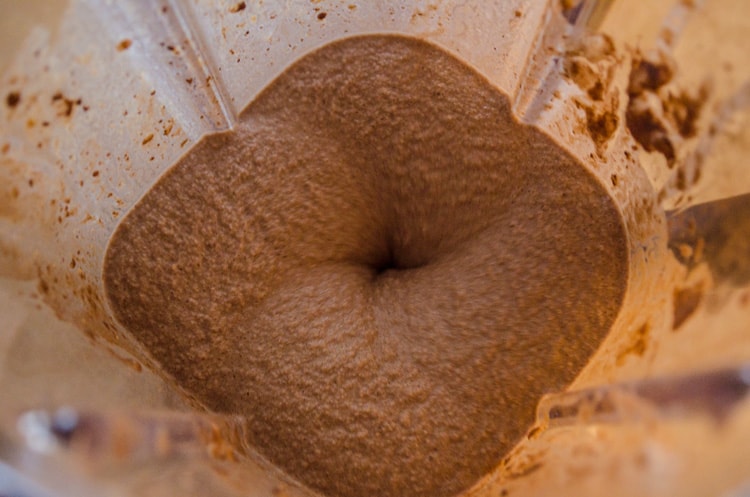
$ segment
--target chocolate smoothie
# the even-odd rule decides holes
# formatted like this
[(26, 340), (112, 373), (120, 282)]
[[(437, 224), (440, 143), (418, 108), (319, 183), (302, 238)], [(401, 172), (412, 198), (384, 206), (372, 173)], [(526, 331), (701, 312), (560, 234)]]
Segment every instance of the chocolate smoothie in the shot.
[(563, 389), (586, 363), (614, 321), (625, 292), (628, 267), (626, 238), (619, 211), (606, 191), (579, 161), (541, 132), (518, 122), (511, 113), (508, 97), (459, 59), (424, 41), (391, 35), (372, 35), (337, 41), (299, 59), (266, 88), (239, 117), (235, 131), (207, 137), (170, 169), (123, 219), (110, 242), (103, 271), (111, 310), (175, 380), (216, 411), (246, 415), (250, 421), (249, 441), (265, 457), (313, 489), (333, 497), (446, 497), (464, 490), (497, 465), (533, 422), (535, 405), (542, 393)]

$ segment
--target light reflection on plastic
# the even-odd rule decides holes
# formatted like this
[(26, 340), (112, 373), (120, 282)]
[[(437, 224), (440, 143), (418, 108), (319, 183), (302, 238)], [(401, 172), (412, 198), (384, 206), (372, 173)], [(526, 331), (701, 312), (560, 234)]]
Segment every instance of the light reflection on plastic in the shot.
[(50, 429), (52, 420), (48, 412), (39, 410), (27, 412), (20, 416), (17, 422), (17, 428), (25, 440), (26, 444), (31, 450), (42, 453), (51, 453), (58, 449), (58, 442)]
[(79, 417), (77, 412), (71, 407), (60, 407), (52, 416), (49, 412), (42, 410), (35, 410), (26, 412), (19, 417), (16, 425), (19, 432), (24, 438), (27, 446), (33, 451), (46, 454), (51, 453), (61, 448), (61, 444), (71, 435), (78, 425)]

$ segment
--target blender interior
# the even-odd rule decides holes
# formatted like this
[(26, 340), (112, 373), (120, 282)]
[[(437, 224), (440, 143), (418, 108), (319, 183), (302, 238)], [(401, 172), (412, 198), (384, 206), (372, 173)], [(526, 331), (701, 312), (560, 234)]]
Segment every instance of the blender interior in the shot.
[[(207, 492), (213, 495), (314, 494), (303, 477), (257, 446), (257, 416), (214, 400), (232, 389), (225, 379), (179, 364), (177, 369), (148, 342), (148, 325), (139, 336), (125, 317), (133, 302), (116, 309), (106, 283), (106, 250), (117, 231), (197, 149), (210, 172), (221, 152), (210, 140), (231, 141), (249, 121), (276, 120), (268, 105), (253, 115), (253, 109), (290, 68), (341, 39), (385, 33), (428, 42), (452, 55), (505, 98), (515, 121), (561, 149), (603, 190), (625, 235), (622, 256), (609, 256), (613, 264), (568, 265), (562, 301), (552, 291), (534, 305), (552, 312), (615, 306), (614, 316), (594, 331), (604, 338), (565, 345), (576, 333), (565, 330), (551, 346), (567, 359), (571, 345), (583, 360), (553, 374), (540, 354), (530, 391), (522, 354), (508, 377), (486, 379), (518, 393), (526, 407), (517, 427), (491, 464), (448, 492), (484, 495), (545, 495), (554, 490), (593, 496), (604, 488), (621, 495), (734, 495), (747, 485), (746, 443), (750, 436), (746, 398), (749, 318), (747, 202), (750, 175), (741, 165), (750, 144), (746, 129), (750, 97), (742, 1), (716, 0), (704, 2), (657, 2), (649, 13), (629, 2), (507, 2), (482, 6), (457, 2), (393, 2), (387, 6), (355, 2), (232, 3), (124, 2), (116, 6), (72, 1), (51, 29), (31, 30), (4, 72), (0, 171), (0, 259), (2, 310), (7, 329), (0, 344), (0, 383), (10, 400), (0, 414), (0, 476), (7, 491), (57, 495), (148, 492), (158, 495)], [(464, 197), (488, 224), (492, 216), (473, 200), (489, 190), (492, 198), (517, 199), (521, 189), (535, 199), (553, 186), (571, 193), (570, 177), (524, 171), (534, 181), (499, 193), (483, 185)], [(384, 251), (365, 258), (378, 277), (423, 266), (420, 253), (393, 241)], [(572, 288), (605, 279), (598, 267), (627, 275), (624, 294), (597, 304), (571, 298)], [(603, 241), (592, 234), (591, 207), (570, 218), (545, 216), (552, 226), (569, 228), (577, 247), (595, 251)], [(458, 210), (426, 209), (444, 220), (439, 238), (420, 242), (429, 251), (472, 227)], [(193, 194), (184, 185), (163, 196), (169, 201), (185, 195), (170, 220), (204, 202), (212, 183), (204, 179)], [(425, 445), (416, 444), (397, 457), (388, 453), (381, 475), (364, 473), (376, 489)], [(175, 268), (156, 258), (133, 286), (143, 288)], [(232, 295), (219, 296), (196, 305), (219, 313), (210, 320), (222, 325)], [(312, 114), (309, 134), (339, 140), (359, 132), (343, 125), (327, 136)], [(159, 290), (141, 300), (158, 314), (174, 303)], [(146, 214), (135, 226), (148, 234), (173, 228)], [(518, 329), (539, 327), (534, 309), (519, 313)], [(243, 354), (242, 346), (212, 350), (219, 370), (223, 358)], [(413, 313), (407, 330), (431, 327), (424, 310)], [(366, 197), (364, 212), (394, 203), (377, 195)], [(189, 351), (199, 330), (173, 337)], [(459, 426), (466, 413), (436, 401)], [(137, 265), (139, 254), (159, 244), (155, 238), (134, 252), (128, 264)], [(344, 450), (326, 462), (333, 468), (350, 463)], [(292, 240), (308, 237), (314, 222), (305, 222)], [(351, 171), (321, 180), (322, 187), (351, 176)], [(533, 204), (522, 204), (516, 218), (532, 217)], [(475, 280), (489, 280), (487, 263), (478, 267)], [(450, 362), (435, 374), (461, 376)], [(314, 445), (298, 460), (315, 465)], [(213, 220), (207, 218), (189, 228), (202, 232)], [(560, 318), (572, 330), (593, 327)], [(534, 266), (512, 279), (529, 282)], [(489, 327), (500, 328), (514, 317), (504, 315)], [(462, 348), (446, 346), (443, 355), (461, 355)], [(336, 386), (315, 395), (336, 399)], [(506, 247), (496, 253), (524, 254), (521, 248)], [(486, 111), (463, 98), (464, 110)], [(183, 369), (196, 376), (188, 382), (177, 379)], [(314, 100), (326, 92), (292, 94)], [(503, 350), (538, 350), (538, 343)], [(473, 156), (470, 150), (455, 154), (459, 162)], [(415, 219), (414, 211), (386, 219)], [(431, 152), (440, 158), (449, 153), (436, 145)], [(341, 104), (333, 90), (328, 108)], [(179, 360), (200, 363), (200, 353)], [(413, 289), (396, 302), (409, 304)], [(492, 347), (469, 350), (473, 358)], [(286, 257), (305, 259), (307, 249)], [(334, 212), (358, 212), (350, 204)], [(474, 382), (480, 367), (465, 373)], [(341, 70), (341, 81), (358, 80)], [(302, 118), (282, 105), (280, 113)], [(297, 140), (278, 149), (288, 154)], [(503, 299), (517, 297), (522, 284)], [(347, 198), (348, 186), (333, 197)], [(410, 229), (394, 230), (408, 239)], [(414, 197), (407, 187), (400, 198)]]

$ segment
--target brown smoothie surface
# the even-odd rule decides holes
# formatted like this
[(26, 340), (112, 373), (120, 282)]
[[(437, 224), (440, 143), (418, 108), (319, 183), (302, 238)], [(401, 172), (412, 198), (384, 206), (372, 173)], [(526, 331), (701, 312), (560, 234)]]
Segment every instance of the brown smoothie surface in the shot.
[(445, 497), (466, 489), (494, 467), (532, 424), (536, 404), (542, 393), (561, 390), (573, 380), (608, 331), (620, 308), (628, 276), (627, 242), (620, 213), (606, 190), (577, 159), (536, 128), (519, 123), (512, 114), (508, 97), (462, 61), (426, 41), (393, 35), (370, 35), (336, 41), (302, 57), (280, 75), (241, 113), (235, 130), (205, 138), (161, 177), (122, 221), (110, 241), (104, 267), (105, 286), (112, 311), (174, 379), (213, 410), (244, 415), (250, 420), (249, 442), (270, 461), (310, 487), (332, 497)]

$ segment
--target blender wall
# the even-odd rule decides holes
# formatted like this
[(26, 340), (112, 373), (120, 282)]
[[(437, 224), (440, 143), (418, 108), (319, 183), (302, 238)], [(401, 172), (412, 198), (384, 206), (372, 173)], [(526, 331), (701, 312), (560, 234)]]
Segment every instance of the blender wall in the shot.
[[(17, 456), (26, 442), (12, 434), (19, 409), (55, 407), (67, 403), (99, 413), (153, 408), (187, 410), (198, 403), (180, 395), (149, 357), (110, 316), (102, 293), (101, 268), (107, 241), (117, 223), (160, 174), (206, 134), (230, 128), (235, 117), (260, 90), (296, 58), (327, 41), (359, 33), (392, 32), (427, 38), (463, 58), (513, 98), (518, 118), (538, 126), (575, 152), (616, 198), (626, 221), (631, 247), (631, 271), (626, 302), (608, 338), (572, 387), (576, 389), (738, 364), (750, 358), (750, 290), (718, 284), (704, 264), (688, 270), (668, 251), (664, 209), (750, 192), (750, 175), (741, 164), (750, 146), (748, 101), (747, 8), (741, 0), (712, 0), (700, 4), (659, 0), (645, 12), (638, 1), (616, 1), (600, 28), (615, 42), (611, 51), (604, 38), (587, 34), (583, 17), (572, 24), (561, 15), (559, 2), (360, 1), (208, 2), (151, 1), (106, 2), (73, 0), (52, 30), (33, 29), (0, 80), (0, 293), (4, 329), (0, 331), (0, 384), (8, 395), (0, 410), (6, 437), (2, 458), (66, 496), (75, 492), (59, 485), (100, 455), (84, 451), (68, 474), (45, 480), (66, 458), (56, 453), (50, 472), (31, 471)], [(620, 415), (606, 420), (585, 418), (557, 428), (541, 416), (538, 430), (472, 492), (483, 495), (545, 495), (561, 487), (579, 495), (599, 495), (603, 486), (620, 488), (622, 494), (663, 495), (730, 491), (750, 474), (747, 464), (750, 412), (742, 400), (718, 424), (701, 410), (687, 409), (685, 415), (662, 414), (658, 403), (637, 404), (637, 416)], [(634, 52), (660, 46), (675, 56), (679, 70), (672, 84), (695, 92), (709, 78), (711, 87), (694, 137), (680, 141), (676, 166), (638, 147), (626, 128), (627, 86)], [(148, 453), (159, 464), (140, 475), (142, 487), (167, 496), (177, 491), (147, 483), (168, 466), (178, 474), (234, 475), (236, 486), (182, 488), (181, 493), (210, 487), (212, 496), (236, 491), (260, 495), (278, 487), (294, 493), (294, 485), (277, 487), (281, 477), (260, 463), (242, 468), (211, 457)], [(120, 477), (80, 476), (91, 492), (132, 490), (121, 478), (135, 467), (119, 459)], [(571, 59), (607, 82), (603, 98), (593, 101), (588, 95), (588, 82), (572, 75)], [(676, 309), (687, 291), (694, 291), (687, 319), (675, 328)], [(602, 134), (592, 131), (592, 121), (614, 115), (617, 127)], [(152, 422), (168, 428), (182, 419), (176, 414)], [(670, 44), (663, 47), (665, 25), (673, 32)], [(196, 435), (194, 445), (203, 448), (206, 439)], [(206, 418), (213, 428), (225, 421)], [(640, 483), (637, 492), (628, 489), (634, 480)], [(689, 181), (676, 182), (679, 171)]]

